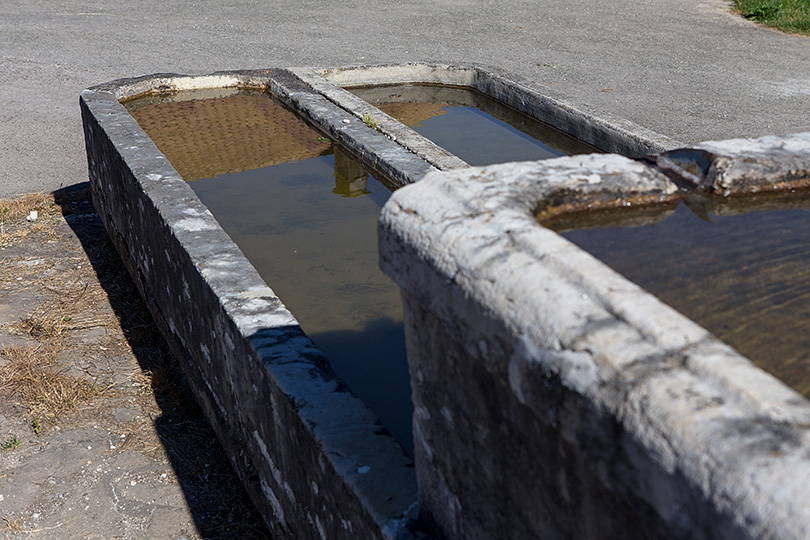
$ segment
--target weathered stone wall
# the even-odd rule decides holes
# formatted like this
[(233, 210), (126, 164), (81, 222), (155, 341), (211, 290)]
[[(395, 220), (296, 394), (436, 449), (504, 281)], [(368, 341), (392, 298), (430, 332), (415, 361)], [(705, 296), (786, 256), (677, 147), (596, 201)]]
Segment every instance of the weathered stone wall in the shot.
[[(383, 131), (395, 138), (441, 170), (454, 169), (466, 164), (462, 161), (355, 96), (334, 87), (369, 86), (385, 84), (427, 84), (469, 87), (603, 151), (629, 156), (640, 156), (654, 152), (659, 152), (679, 147), (680, 143), (624, 119), (571, 104), (563, 97), (550, 95), (548, 88), (540, 89), (528, 82), (492, 69), (468, 64), (410, 63), (408, 64), (368, 65), (316, 70), (304, 68), (291, 69), (295, 74), (341, 106), (380, 117)], [(324, 78), (333, 84), (324, 84)]]
[[(536, 216), (571, 208), (605, 207), (672, 201), (681, 196), (670, 178), (703, 191), (728, 194), (807, 187), (810, 167), (810, 135), (709, 143), (633, 161), (613, 155), (577, 157), (434, 174), (392, 196), (380, 224), (381, 265), (402, 287), (415, 407), (416, 469), (367, 408), (347, 391), (286, 309), (117, 100), (138, 93), (199, 87), (244, 85), (268, 88), (358, 159), (389, 176), (394, 186), (414, 182), (432, 168), (420, 155), (453, 168), (459, 161), (398, 129), (384, 134), (366, 127), (359, 117), (368, 109), (312, 70), (267, 71), (194, 77), (163, 75), (115, 82), (83, 92), (81, 99), (91, 182), (97, 210), (174, 351), (253, 500), (279, 538), (418, 538), (424, 534), (417, 510), (448, 538), (799, 538), (810, 537), (810, 404), (700, 328), (537, 222)], [(582, 112), (476, 68), (416, 64), (322, 74), (338, 82), (396, 77), (467, 85), (517, 101), (535, 99), (534, 105), (564, 119)], [(575, 128), (631, 149), (670, 148), (672, 142), (629, 125), (587, 117)]]
[[(681, 196), (673, 183), (654, 167), (615, 156), (576, 157), (437, 173), (395, 193), (383, 210), (379, 231), (382, 268), (401, 286), (405, 303), (406, 332), (415, 408), (414, 435), (421, 513), (449, 538), (705, 538), (807, 538), (810, 534), (810, 403), (717, 339), (578, 248), (538, 224), (534, 216), (550, 206), (604, 207), (670, 200)], [(731, 193), (805, 186), (810, 174), (810, 134), (782, 138), (705, 144), (698, 150), (651, 157), (650, 162), (670, 160), (669, 175), (693, 174), (698, 185)]]
[[(412, 462), (397, 443), (380, 427), (378, 419), (338, 380), (324, 358), (203, 205), (116, 99), (114, 89), (155, 87), (155, 78), (144, 81), (126, 81), (83, 92), (81, 103), (94, 204), (118, 250), (180, 361), (200, 402), (247, 489), (276, 537), (302, 539), (413, 538), (416, 491)], [(269, 73), (258, 76), (230, 76), (234, 84), (266, 84)], [(166, 84), (194, 85), (195, 79), (165, 76)]]

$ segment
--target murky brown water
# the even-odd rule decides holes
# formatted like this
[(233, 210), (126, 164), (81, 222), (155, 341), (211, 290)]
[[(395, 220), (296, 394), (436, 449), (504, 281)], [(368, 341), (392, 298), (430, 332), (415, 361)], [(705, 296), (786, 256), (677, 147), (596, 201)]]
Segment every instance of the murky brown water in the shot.
[[(398, 289), (378, 268), (376, 223), (380, 207), (390, 195), (388, 189), (264, 92), (222, 89), (189, 92), (132, 100), (124, 105), (210, 210), (270, 286), (284, 302), (349, 387), (375, 411), (392, 434), (412, 452), (410, 383), (407, 368), (401, 303)], [(456, 88), (425, 87), (403, 90), (407, 99), (392, 103), (389, 109), (447, 148), (473, 164), (524, 159), (540, 159), (592, 149), (479, 94)], [(550, 136), (553, 142), (541, 142), (533, 138)], [(443, 119), (439, 126), (432, 126), (435, 119)]]
[(336, 372), (375, 413), (408, 451), (412, 451), (411, 415), (412, 411), (399, 290), (378, 268), (376, 223), (380, 207), (390, 195), (389, 190), (267, 95), (253, 92), (238, 92), (215, 99), (183, 93), (170, 99), (127, 104), (131, 113), (190, 185), (270, 286), (297, 318), (304, 330), (329, 359)]
[(538, 160), (568, 155), (599, 152), (595, 148), (569, 136), (550, 126), (529, 117), (482, 94), (466, 88), (428, 85), (396, 85), (353, 88), (350, 91), (472, 165), (484, 165), (514, 161)]
[[(704, 327), (804, 395), (810, 397), (810, 231), (810, 193), (796, 193), (785, 198), (745, 199), (738, 202), (718, 201), (720, 206), (708, 201), (690, 203), (696, 212), (690, 211), (685, 204), (662, 209), (658, 215), (647, 211), (646, 220), (659, 222), (642, 226), (616, 226), (633, 219), (630, 214), (581, 215), (555, 226), (560, 229), (613, 224), (608, 228), (569, 230), (563, 235)], [(711, 220), (699, 219), (698, 213)]]
[(132, 100), (123, 104), (185, 180), (190, 181), (316, 157), (332, 148), (330, 142), (319, 139), (319, 135), (263, 92), (232, 88), (187, 91)]

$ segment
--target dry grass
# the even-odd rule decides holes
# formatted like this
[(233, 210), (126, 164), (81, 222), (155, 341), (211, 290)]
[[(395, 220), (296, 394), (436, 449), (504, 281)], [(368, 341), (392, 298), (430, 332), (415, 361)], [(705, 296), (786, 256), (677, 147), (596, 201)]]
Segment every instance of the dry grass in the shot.
[(52, 340), (60, 338), (70, 331), (101, 327), (108, 328), (116, 326), (118, 322), (105, 306), (106, 297), (103, 290), (90, 284), (86, 278), (69, 281), (51, 279), (47, 281), (38, 283), (40, 290), (51, 293), (53, 299), (40, 306), (9, 328), (19, 333), (39, 340)]
[(34, 277), (23, 282), (15, 281), (21, 273), (20, 265), (9, 264), (4, 267), (0, 265), (0, 284), (6, 283), (12, 286), (35, 288), (42, 293), (46, 293), (49, 299), (16, 322), (7, 326), (10, 331), (33, 338), (40, 342), (60, 341), (72, 331), (100, 328), (117, 331), (119, 327), (119, 323), (109, 305), (108, 298), (103, 288), (99, 287), (90, 262), (82, 258), (75, 258), (64, 261), (61, 265), (40, 266), (40, 273), (48, 273), (47, 277)]
[(25, 532), (21, 522), (12, 519), (8, 517), (3, 517), (3, 521), (4, 521), (6, 525), (6, 529), (14, 533), (18, 533)]
[(28, 235), (48, 230), (48, 225), (41, 223), (32, 224), (28, 227), (22, 228), (17, 227), (5, 229), (4, 224), (0, 223), (0, 247), (7, 247), (25, 239)]
[(54, 314), (48, 310), (38, 310), (33, 313), (20, 319), (20, 321), (10, 326), (10, 328), (21, 334), (27, 335), (39, 340), (55, 340), (61, 338), (66, 330), (65, 323), (71, 320), (67, 317)]
[(88, 285), (79, 283), (72, 286), (64, 285), (57, 290), (40, 283), (40, 288), (55, 294), (55, 299), (40, 306), (14, 324), (9, 325), (9, 329), (19, 334), (29, 336), (41, 342), (48, 342), (52, 348), (61, 343), (62, 339), (69, 330), (101, 326), (109, 322), (100, 317), (87, 300)]
[[(61, 209), (56, 203), (52, 194), (36, 193), (8, 199), (0, 199), (0, 247), (10, 245), (20, 241), (32, 233), (45, 231), (54, 228), (44, 219), (61, 213)], [(30, 223), (26, 221), (27, 216), (35, 210), (39, 213), (38, 220)]]
[[(36, 254), (15, 248), (0, 255), (0, 302), (20, 302), (18, 312), (23, 317), (0, 327), (0, 332), (11, 330), (19, 336), (9, 343), (27, 343), (29, 347), (0, 347), (0, 412), (13, 420), (16, 427), (30, 426), (30, 432), (20, 436), (21, 441), (42, 433), (49, 440), (59, 440), (59, 434), (90, 422), (107, 428), (116, 436), (116, 452), (137, 452), (173, 466), (184, 491), (194, 495), (187, 499), (204, 537), (241, 538), (265, 538), (261, 522), (248, 501), (233, 489), (238, 483), (184, 380), (179, 366), (172, 361), (169, 351), (98, 219), (93, 220), (89, 191), (73, 190), (57, 194), (54, 212), (87, 216), (68, 223), (81, 244), (79, 248), (72, 234), (63, 234), (64, 222), (49, 216), (51, 200), (46, 196), (33, 196), (0, 202), (0, 225), (5, 227), (3, 240), (25, 240), (19, 247), (46, 239), (34, 226), (41, 224), (54, 229), (55, 242), (37, 246)], [(18, 515), (4, 514), (0, 503), (0, 531), (14, 537), (55, 529), (63, 524), (34, 529)], [(35, 208), (41, 215), (33, 224), (24, 219)], [(0, 445), (10, 438), (8, 432), (0, 435)], [(58, 422), (64, 428), (58, 432), (52, 429)], [(116, 417), (118, 409), (129, 415)], [(93, 377), (100, 372), (103, 384)], [(68, 536), (50, 533), (49, 538)], [(105, 386), (107, 381), (116, 381), (114, 386)], [(15, 296), (25, 288), (26, 295)]]
[(172, 369), (162, 365), (158, 365), (151, 368), (146, 368), (135, 377), (139, 382), (141, 392), (147, 395), (152, 396), (165, 401), (170, 405), (179, 408), (187, 407), (187, 401), (191, 398), (187, 394), (187, 390), (181, 387), (178, 382), (182, 376), (177, 369)]
[(37, 193), (24, 195), (19, 197), (6, 199), (0, 199), (0, 223), (13, 223), (19, 221), (24, 220), (32, 210), (45, 213), (56, 214), (60, 213), (60, 209), (55, 203), (53, 194)]
[(16, 396), (38, 420), (43, 418), (56, 419), (68, 412), (88, 403), (108, 390), (110, 386), (99, 386), (96, 381), (91, 381), (66, 374), (58, 365), (57, 357), (60, 347), (52, 344), (42, 344), (36, 347), (11, 347), (0, 350), (0, 356), (9, 362), (0, 367), (0, 390), (8, 392), (9, 396)]
[(170, 378), (167, 368), (159, 365), (153, 368), (146, 368), (134, 377), (139, 386), (140, 393), (147, 395), (164, 395), (171, 390), (173, 382)]
[(150, 418), (149, 420), (145, 420), (131, 427), (123, 433), (124, 437), (119, 445), (119, 451), (135, 451), (156, 459), (165, 455), (165, 450), (160, 438), (154, 428), (154, 420)]

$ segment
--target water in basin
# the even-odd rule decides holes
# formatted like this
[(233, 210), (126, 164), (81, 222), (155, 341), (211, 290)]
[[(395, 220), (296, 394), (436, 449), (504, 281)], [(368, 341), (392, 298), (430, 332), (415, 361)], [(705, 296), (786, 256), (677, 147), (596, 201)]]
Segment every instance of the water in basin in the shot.
[(472, 165), (484, 165), (514, 161), (540, 160), (567, 155), (599, 152), (596, 148), (569, 136), (556, 129), (469, 88), (431, 85), (395, 85), (349, 88), (350, 91)]
[(376, 222), (380, 207), (388, 198), (390, 191), (329, 142), (264, 93), (220, 89), (218, 93), (185, 93), (165, 98), (146, 98), (125, 105), (211, 212), (265, 280), (297, 318), (305, 332), (327, 356), (336, 372), (373, 411), (408, 451), (412, 452), (410, 388), (405, 350), (401, 303), (398, 289), (378, 268)]
[[(810, 397), (810, 234), (810, 194), (796, 194), (729, 201), (695, 200), (690, 203), (695, 213), (684, 204), (635, 215), (584, 214), (548, 225), (564, 231), (563, 235), (698, 323), (804, 395)], [(635, 227), (637, 220), (655, 223)]]

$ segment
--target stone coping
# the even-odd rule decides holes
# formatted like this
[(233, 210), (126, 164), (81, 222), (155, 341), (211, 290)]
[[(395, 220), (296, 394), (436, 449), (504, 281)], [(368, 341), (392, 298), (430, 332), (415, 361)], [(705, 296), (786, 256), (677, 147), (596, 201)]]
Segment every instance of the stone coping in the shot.
[[(283, 303), (263, 281), (204, 206), (119, 102), (145, 95), (195, 89), (246, 87), (266, 90), (365, 165), (392, 189), (415, 182), (436, 168), (434, 162), (450, 168), (465, 163), (433, 147), (424, 152), (403, 144), (396, 132), (372, 130), (361, 120), (367, 106), (347, 99), (351, 95), (326, 76), (330, 72), (305, 68), (224, 72), (200, 76), (163, 74), (113, 81), (85, 90), (80, 97), (94, 204), (120, 254), (189, 377), (191, 384), (243, 482), (269, 525), (279, 535), (300, 538), (420, 538), (413, 464), (373, 415), (335, 376), (326, 359), (312, 344)], [(570, 122), (579, 111), (477, 67), (413, 65), (401, 69), (385, 68), (397, 73), (460, 74), (445, 85), (470, 81), (474, 89), (495, 97), (508, 94), (557, 112)], [(627, 130), (628, 123), (619, 120), (613, 128), (602, 118), (588, 117), (577, 127), (629, 150), (669, 149), (673, 143), (645, 130)], [(376, 68), (370, 68), (377, 83), (395, 83)], [(360, 74), (360, 67), (344, 73)], [(609, 133), (631, 133), (618, 138)]]
[[(613, 423), (642, 450), (614, 478), (606, 464), (593, 458), (600, 477), (610, 478), (619, 498), (628, 492), (649, 504), (671, 535), (693, 537), (806, 538), (810, 528), (810, 402), (692, 322), (573, 244), (537, 223), (536, 216), (550, 206), (580, 208), (586, 202), (617, 206), (673, 201), (683, 194), (659, 168), (615, 155), (590, 155), (432, 173), (417, 184), (396, 192), (383, 209), (379, 224), (381, 267), (468, 352), (468, 362), (477, 362), (565, 440), (577, 442), (587, 454), (615, 446), (616, 441), (600, 440), (590, 421), (567, 423), (563, 416), (564, 405), (548, 403), (557, 388), (587, 404), (589, 410)], [(806, 186), (810, 177), (810, 134), (712, 142), (646, 159), (663, 165), (668, 175), (684, 181), (684, 170), (701, 189), (728, 195), (790, 190)], [(418, 473), (434, 450), (415, 428)], [(437, 522), (457, 526), (458, 514), (440, 507), (427, 509)], [(424, 496), (420, 476), (420, 498), (444, 500), (467, 495)]]
[(429, 84), (466, 87), (481, 93), (551, 126), (602, 151), (634, 157), (673, 149), (683, 145), (679, 142), (621, 118), (568, 103), (564, 98), (553, 96), (551, 91), (492, 68), (471, 64), (410, 63), (404, 64), (365, 65), (323, 69), (311, 68), (291, 68), (292, 72), (342, 107), (354, 111), (359, 115), (368, 114), (377, 120), (382, 131), (403, 144), (442, 171), (466, 166), (464, 162), (371, 105), (342, 89), (346, 87), (400, 84)]

